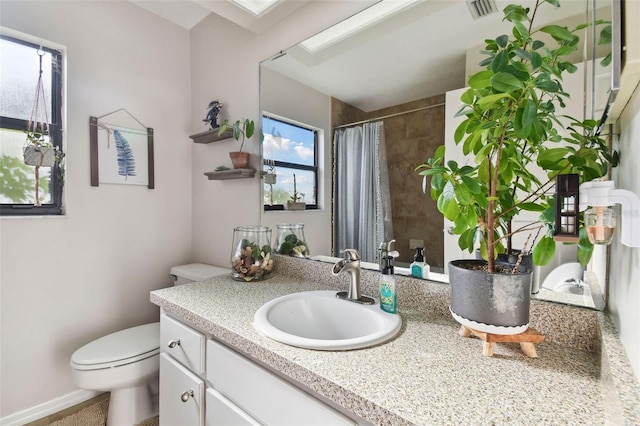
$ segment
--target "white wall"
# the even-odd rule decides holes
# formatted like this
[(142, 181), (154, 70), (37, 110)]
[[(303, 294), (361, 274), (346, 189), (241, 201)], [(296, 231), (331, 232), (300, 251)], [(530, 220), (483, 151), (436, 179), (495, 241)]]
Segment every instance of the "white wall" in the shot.
[[(229, 162), (228, 152), (237, 148), (232, 140), (209, 145), (194, 145), (187, 136), (207, 129), (202, 121), (209, 101), (217, 98), (224, 102), (223, 118), (259, 117), (258, 94), (258, 62), (372, 4), (373, 0), (315, 2), (298, 9), (291, 18), (295, 24), (278, 26), (267, 34), (255, 35), (213, 14), (190, 33), (124, 1), (0, 1), (0, 25), (66, 46), (67, 78), (67, 103), (64, 139), (67, 154), (66, 213), (65, 217), (37, 219), (0, 218), (1, 349), (0, 354), (0, 420), (35, 412), (42, 406), (45, 411), (77, 391), (70, 378), (69, 359), (74, 350), (95, 338), (126, 327), (157, 320), (158, 308), (148, 302), (150, 290), (171, 285), (166, 276), (171, 265), (198, 260), (221, 265), (228, 262), (233, 226), (260, 222), (260, 180), (252, 179), (222, 182), (208, 181), (202, 173)], [(89, 115), (103, 115), (122, 106), (155, 131), (155, 153), (156, 189), (108, 185), (92, 188), (89, 183)], [(259, 154), (256, 135), (248, 144), (248, 152)], [(257, 157), (251, 162), (257, 168)]]
[[(67, 98), (64, 140), (67, 158), (64, 217), (27, 219), (0, 218), (1, 258), (1, 359), (0, 418), (75, 392), (68, 362), (74, 350), (97, 337), (127, 327), (158, 320), (158, 308), (149, 302), (149, 291), (170, 285), (167, 276), (170, 266), (191, 260), (191, 144), (188, 138), (191, 127), (189, 35), (187, 31), (154, 16), (128, 2), (0, 1), (0, 25), (66, 46)], [(105, 114), (123, 107), (155, 131), (155, 189), (138, 186), (106, 185), (91, 188), (89, 161), (89, 116)]]
[(318, 210), (300, 212), (296, 211), (272, 211), (262, 212), (261, 224), (271, 227), (276, 238), (277, 223), (308, 223), (312, 226), (305, 226), (305, 240), (308, 244), (311, 255), (323, 254), (330, 255), (332, 244), (332, 233), (327, 231), (332, 229), (331, 215), (332, 209), (332, 160), (331, 97), (310, 88), (269, 69), (262, 67), (261, 72), (260, 101), (262, 110), (270, 113), (275, 114), (321, 129), (319, 133), (319, 189)]
[[(640, 320), (640, 248), (631, 248), (620, 244), (618, 232), (611, 247), (610, 283), (608, 308), (611, 316), (618, 329), (628, 357), (631, 362), (636, 377), (640, 379), (640, 334), (638, 327)], [(620, 165), (613, 170), (613, 178), (616, 183), (616, 187), (633, 191), (640, 196), (640, 171), (637, 166), (640, 162), (640, 86), (638, 86), (617, 123), (620, 129), (619, 148), (621, 155)]]
[[(298, 9), (286, 18), (282, 24), (260, 34), (255, 34), (216, 15), (211, 15), (191, 30), (192, 80), (192, 129), (194, 133), (206, 130), (201, 120), (205, 114), (205, 108), (212, 99), (219, 99), (224, 105), (221, 116), (233, 121), (247, 117), (258, 122), (261, 114), (259, 103), (259, 62), (291, 46), (370, 5), (372, 0), (347, 1), (326, 0), (310, 3)], [(223, 164), (229, 165), (228, 152), (237, 149), (237, 142), (232, 139), (226, 141), (194, 147), (192, 176), (193, 180), (193, 253), (197, 261), (226, 266), (230, 261), (233, 227), (240, 225), (260, 224), (262, 206), (261, 183), (259, 179), (208, 181), (203, 173)], [(329, 234), (330, 206), (325, 205), (325, 212), (306, 212), (302, 213), (282, 212), (275, 220), (273, 215), (265, 216), (265, 222), (270, 224), (293, 221), (305, 223), (305, 237), (309, 239), (312, 251), (316, 254), (325, 243), (314, 246), (314, 239), (321, 240), (317, 233), (325, 233), (325, 241)], [(251, 154), (250, 167), (259, 168), (259, 139), (257, 133), (244, 147)]]

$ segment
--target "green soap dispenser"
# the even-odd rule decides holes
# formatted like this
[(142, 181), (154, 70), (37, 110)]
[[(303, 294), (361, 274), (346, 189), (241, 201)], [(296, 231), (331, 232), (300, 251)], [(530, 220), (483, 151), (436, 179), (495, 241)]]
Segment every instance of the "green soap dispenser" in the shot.
[(380, 292), (380, 307), (383, 311), (394, 314), (397, 314), (397, 301), (396, 284), (394, 275), (393, 256), (382, 256), (382, 262)]

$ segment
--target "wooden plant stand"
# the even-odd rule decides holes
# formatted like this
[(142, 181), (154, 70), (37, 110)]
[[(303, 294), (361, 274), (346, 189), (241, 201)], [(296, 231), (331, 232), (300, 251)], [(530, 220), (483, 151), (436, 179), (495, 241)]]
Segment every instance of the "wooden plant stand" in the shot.
[(483, 350), (483, 355), (489, 357), (493, 356), (493, 351), (495, 343), (506, 342), (516, 342), (520, 343), (521, 348), (525, 355), (534, 358), (538, 357), (535, 346), (536, 343), (540, 343), (544, 340), (544, 336), (536, 330), (530, 327), (522, 333), (514, 335), (499, 335), (478, 331), (462, 325), (459, 331), (459, 334), (464, 337), (471, 337), (472, 334), (484, 341)]

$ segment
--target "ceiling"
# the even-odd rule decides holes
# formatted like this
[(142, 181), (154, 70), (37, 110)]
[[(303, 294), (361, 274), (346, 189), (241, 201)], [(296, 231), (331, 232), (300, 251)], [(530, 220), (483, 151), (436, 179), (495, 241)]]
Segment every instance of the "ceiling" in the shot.
[[(370, 27), (365, 27), (345, 38), (313, 54), (298, 45), (286, 50), (287, 55), (262, 62), (263, 65), (328, 95), (366, 111), (376, 110), (390, 106), (441, 94), (464, 85), (468, 49), (480, 50), (484, 38), (494, 38), (509, 31), (510, 24), (502, 22), (502, 13), (498, 12), (478, 19), (473, 19), (465, 0), (421, 0)], [(128, 0), (133, 3), (177, 24), (189, 30), (211, 13), (217, 14), (255, 33), (261, 33), (275, 26), (297, 9), (308, 3), (323, 0), (279, 0), (257, 16), (231, 0)], [(536, 23), (540, 25), (568, 18), (580, 23), (584, 20), (585, 0), (562, 0), (560, 9), (545, 5), (537, 12)], [(496, 0), (498, 11), (513, 1)], [(516, 0), (517, 3), (532, 7), (535, 0)]]
[[(255, 14), (234, 0), (129, 0), (130, 2), (178, 25), (186, 29), (190, 30), (210, 14), (214, 13), (227, 19), (246, 29), (255, 33), (260, 33), (272, 27), (281, 20), (300, 7), (303, 6), (311, 0), (277, 0), (261, 13)], [(261, 3), (265, 0), (243, 0), (252, 3)]]

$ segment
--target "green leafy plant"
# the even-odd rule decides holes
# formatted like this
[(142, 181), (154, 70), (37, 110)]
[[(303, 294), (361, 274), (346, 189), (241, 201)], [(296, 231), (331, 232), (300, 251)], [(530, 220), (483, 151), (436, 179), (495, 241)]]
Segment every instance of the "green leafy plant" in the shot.
[(305, 254), (308, 254), (308, 251), (306, 243), (293, 234), (288, 234), (284, 239), (277, 249), (277, 253), (285, 255), (300, 257), (305, 257)]
[(220, 136), (231, 126), (233, 138), (240, 142), (241, 138), (241, 145), (239, 151), (241, 153), (245, 142), (245, 138), (250, 138), (253, 136), (255, 128), (255, 124), (253, 120), (248, 119), (238, 120), (231, 124), (227, 118), (221, 125), (219, 129), (218, 134)]
[(64, 154), (58, 146), (54, 146), (49, 140), (49, 136), (48, 125), (30, 120), (27, 125), (25, 146), (23, 147), (24, 163), (34, 167), (34, 175), (35, 206), (41, 206), (40, 193), (40, 189), (48, 190), (48, 180), (43, 186), (40, 174), (40, 167), (48, 167), (53, 165), (57, 165), (57, 169), (58, 177), (62, 183), (64, 179), (64, 163), (63, 165)]
[[(512, 23), (512, 33), (485, 41), (487, 58), (480, 63), (487, 68), (471, 76), (466, 90), (461, 97), (463, 105), (457, 116), (465, 117), (456, 129), (454, 138), (471, 164), (461, 165), (454, 161), (445, 161), (445, 146), (440, 146), (432, 157), (416, 169), (423, 178), (423, 191), (427, 191), (427, 178), (430, 177), (430, 194), (445, 217), (454, 223), (454, 233), (458, 235), (459, 248), (472, 252), (478, 243), (482, 256), (488, 261), (487, 270), (495, 273), (497, 255), (511, 250), (511, 238), (515, 233), (526, 232), (534, 238), (526, 250), (533, 246), (533, 262), (539, 266), (550, 262), (556, 249), (553, 238), (554, 218), (554, 197), (546, 193), (552, 188), (557, 174), (578, 173), (582, 183), (606, 175), (609, 163), (617, 165), (617, 154), (611, 155), (604, 140), (596, 135), (597, 122), (590, 120), (582, 121), (561, 115), (557, 112), (569, 95), (562, 88), (562, 75), (575, 72), (576, 67), (564, 58), (577, 49), (579, 37), (565, 26), (549, 25), (534, 30), (534, 18), (539, 7), (545, 3), (559, 7), (559, 0), (537, 0), (533, 10), (517, 5), (509, 5), (504, 10), (504, 19)], [(511, 220), (522, 211), (540, 212), (539, 221), (511, 230)], [(583, 231), (578, 247), (580, 261), (586, 264), (591, 255), (592, 247)], [(541, 180), (531, 171), (536, 163), (546, 174), (546, 178)], [(551, 36), (553, 47), (538, 38), (542, 33)], [(570, 119), (570, 124), (565, 131), (561, 119)]]

